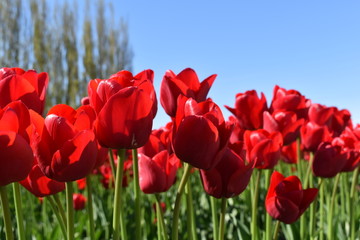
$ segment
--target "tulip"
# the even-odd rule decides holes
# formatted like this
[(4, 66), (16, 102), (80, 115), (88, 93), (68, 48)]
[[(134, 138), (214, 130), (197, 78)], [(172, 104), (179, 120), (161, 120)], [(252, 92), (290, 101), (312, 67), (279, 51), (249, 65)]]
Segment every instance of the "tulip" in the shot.
[(283, 144), (282, 136), (279, 132), (269, 133), (262, 129), (254, 131), (247, 130), (244, 134), (244, 140), (247, 158), (251, 162), (256, 162), (255, 167), (261, 169), (270, 169), (274, 167), (277, 163), (280, 158), (281, 154), (281, 148)]
[(176, 76), (171, 70), (167, 71), (164, 76), (161, 84), (160, 93), (160, 101), (166, 113), (171, 117), (175, 117), (177, 109), (177, 100), (179, 95), (185, 96), (189, 98), (192, 98), (199, 102), (205, 101), (208, 93), (217, 75), (215, 74), (210, 76), (200, 83), (197, 75), (195, 71), (191, 68), (186, 68)]
[(224, 153), (231, 134), (232, 126), (225, 122), (220, 108), (210, 99), (200, 103), (198, 103), (193, 99), (179, 96), (178, 109), (174, 123), (172, 144), (174, 152), (179, 159), (190, 164), (196, 168), (208, 170), (214, 167), (221, 159)]
[(20, 68), (0, 68), (0, 107), (3, 107), (9, 103), (16, 100), (20, 100), (30, 109), (42, 114), (44, 107), (46, 94), (46, 90), (48, 85), (49, 78), (47, 72), (38, 73), (34, 70), (30, 70), (26, 71)]
[(143, 192), (148, 194), (164, 192), (168, 190), (175, 182), (176, 175), (178, 162), (179, 161), (174, 154), (169, 155), (167, 151), (163, 150), (151, 158), (143, 154), (139, 154), (139, 180), (140, 188)]
[(29, 112), (25, 105), (20, 100), (6, 105), (2, 110), (0, 107), (0, 157), (1, 161), (0, 176), (0, 186), (4, 186), (10, 183), (20, 181), (26, 178), (32, 167), (34, 159), (33, 156), (33, 152), (30, 146), (30, 117)]
[(311, 103), (311, 101), (307, 99), (299, 92), (295, 90), (287, 90), (276, 85), (273, 92), (273, 97), (271, 105), (270, 110), (271, 113), (277, 111), (277, 110), (286, 111), (290, 111), (295, 112), (298, 118), (298, 119), (303, 118), (307, 119), (307, 114), (309, 106)]
[(348, 127), (346, 127), (342, 134), (341, 133), (340, 137), (336, 138), (332, 141), (332, 144), (335, 145), (342, 147), (343, 151), (347, 152), (348, 154), (347, 160), (345, 165), (342, 170), (342, 172), (349, 172), (354, 170), (358, 167), (360, 166), (360, 142), (352, 129)]
[(348, 153), (343, 151), (342, 147), (334, 145), (329, 142), (322, 142), (315, 153), (312, 168), (314, 175), (320, 177), (327, 178), (331, 178), (335, 176), (343, 169), (347, 162), (348, 157)]
[(297, 144), (298, 143), (294, 142), (289, 145), (285, 146), (283, 146), (281, 150), (282, 160), (287, 163), (294, 164), (298, 163), (299, 160), (297, 154)]
[(222, 158), (218, 164), (213, 168), (209, 170), (200, 170), (201, 178), (204, 189), (208, 194), (216, 198), (229, 198), (234, 197), (238, 195), (244, 191), (249, 183), (252, 173), (254, 168), (255, 162), (252, 162), (246, 165), (244, 159), (240, 157), (237, 153), (229, 148), (227, 148)]
[(266, 196), (265, 203), (266, 210), (271, 217), (287, 224), (290, 224), (296, 221), (304, 212), (315, 199), (319, 190), (315, 188), (302, 189), (302, 184), (297, 176), (290, 176), (285, 178), (280, 172), (274, 171), (271, 177), (270, 181), (270, 185)]
[(309, 122), (305, 124), (300, 128), (300, 130), (301, 142), (305, 150), (315, 152), (320, 144), (320, 143), (331, 140), (331, 136), (327, 126), (320, 126), (313, 122)]
[(85, 208), (85, 204), (87, 200), (86, 197), (85, 197), (81, 194), (73, 194), (73, 201), (74, 209), (77, 210), (81, 210)]
[(86, 111), (92, 112), (85, 105), (76, 111), (68, 105), (60, 104), (51, 108), (43, 123), (40, 127), (42, 134), (37, 146), (37, 153), (40, 168), (46, 176), (57, 181), (64, 182), (68, 182), (77, 180), (83, 178), (91, 172), (96, 164), (97, 154), (97, 143), (92, 128), (94, 116)]
[(95, 124), (95, 132), (100, 144), (104, 147), (118, 149), (126, 148), (127, 149), (133, 149), (143, 146), (147, 141), (151, 132), (153, 118), (155, 117), (157, 109), (157, 104), (156, 97), (152, 82), (153, 74), (152, 70), (146, 70), (133, 77), (131, 73), (127, 71), (121, 71), (113, 75), (108, 79), (103, 80), (99, 79), (91, 80), (88, 86), (88, 90), (90, 103), (98, 114)]
[(294, 142), (299, 137), (300, 133), (300, 128), (302, 125), (305, 119), (301, 119), (297, 120), (297, 116), (294, 112), (284, 111), (279, 111), (273, 112), (271, 115), (268, 111), (264, 112), (264, 125), (263, 129), (269, 132), (270, 133), (275, 132), (279, 132), (281, 133), (283, 137), (284, 145), (288, 145)]
[(244, 93), (237, 93), (236, 98), (235, 108), (231, 108), (227, 106), (225, 106), (239, 121), (240, 128), (244, 129), (253, 130), (260, 129), (263, 125), (263, 112), (267, 110), (267, 104), (265, 96), (262, 92), (260, 100), (255, 90), (251, 90)]

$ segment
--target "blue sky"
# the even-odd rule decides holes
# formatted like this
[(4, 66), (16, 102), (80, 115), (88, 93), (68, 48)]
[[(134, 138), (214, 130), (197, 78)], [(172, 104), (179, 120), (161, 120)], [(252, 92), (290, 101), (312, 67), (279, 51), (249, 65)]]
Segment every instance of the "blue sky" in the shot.
[[(201, 80), (214, 73), (219, 74), (209, 94), (222, 109), (226, 118), (230, 115), (223, 105), (234, 105), (236, 93), (254, 89), (265, 94), (269, 104), (272, 98), (272, 91), (276, 84), (287, 89), (296, 89), (314, 102), (347, 109), (351, 112), (354, 123), (360, 123), (360, 1), (280, 1), (209, 1), (198, 0), (166, 1), (162, 0), (144, 1), (121, 1), (113, 1), (115, 16), (124, 18), (128, 23), (130, 40), (134, 55), (133, 67), (134, 73), (150, 68), (155, 71), (155, 86), (159, 96), (160, 82), (166, 70), (170, 69), (177, 73), (187, 67), (194, 68)], [(153, 124), (156, 129), (170, 120), (161, 108)]]

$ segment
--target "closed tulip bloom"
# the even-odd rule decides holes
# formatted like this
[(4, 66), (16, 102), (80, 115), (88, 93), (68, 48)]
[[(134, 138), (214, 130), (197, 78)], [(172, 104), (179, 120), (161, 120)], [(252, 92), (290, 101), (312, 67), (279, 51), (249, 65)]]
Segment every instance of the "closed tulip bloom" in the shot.
[(253, 131), (247, 130), (244, 135), (245, 149), (246, 149), (247, 159), (252, 162), (256, 162), (255, 167), (259, 169), (270, 169), (274, 167), (280, 159), (281, 153), (281, 148), (283, 144), (282, 136), (279, 132), (269, 133), (266, 130), (261, 129)]
[(0, 68), (0, 107), (3, 107), (9, 103), (16, 100), (21, 100), (28, 108), (33, 110), (41, 114), (43, 113), (47, 88), (49, 79), (47, 72), (38, 73), (34, 70), (30, 70), (26, 71), (20, 68)]
[(314, 188), (302, 189), (302, 184), (297, 176), (290, 176), (285, 178), (280, 172), (274, 171), (271, 177), (270, 182), (269, 188), (266, 196), (265, 203), (266, 210), (269, 214), (273, 218), (287, 224), (290, 224), (296, 221), (305, 211), (309, 206), (315, 199), (318, 193), (318, 189)]
[(255, 162), (253, 162), (246, 164), (243, 158), (242, 158), (234, 151), (229, 148), (227, 148), (222, 158), (218, 164), (213, 168), (209, 170), (200, 170), (201, 178), (202, 182), (205, 192), (212, 196), (216, 198), (229, 198), (234, 197), (238, 195), (244, 191), (249, 183), (254, 168)]
[(140, 188), (143, 192), (148, 194), (164, 192), (168, 190), (175, 182), (176, 174), (178, 167), (178, 160), (174, 154), (169, 155), (167, 151), (163, 150), (151, 158), (143, 154), (139, 154), (139, 182)]
[(30, 146), (30, 139), (29, 135), (30, 125), (30, 116), (27, 108), (22, 102), (18, 101), (9, 104), (2, 109), (0, 107), (0, 166), (1, 164), (0, 173), (0, 186), (4, 186), (10, 183), (20, 181), (26, 178), (32, 167), (34, 158), (33, 157), (33, 152)]
[(177, 109), (177, 100), (179, 95), (185, 96), (189, 98), (192, 98), (199, 102), (205, 101), (208, 93), (217, 75), (215, 74), (210, 76), (204, 80), (200, 83), (197, 75), (195, 71), (190, 68), (186, 68), (177, 75), (169, 69), (164, 76), (161, 84), (160, 93), (160, 101), (166, 113), (171, 117), (175, 117)]
[(281, 132), (281, 133), (283, 137), (284, 145), (288, 145), (295, 141), (300, 135), (300, 128), (303, 124), (305, 119), (301, 119), (297, 120), (297, 116), (294, 112), (286, 111), (279, 111), (273, 112), (271, 115), (268, 111), (264, 112), (264, 125), (263, 129), (271, 133), (274, 132)]
[(77, 111), (70, 107), (64, 104), (60, 104), (53, 107), (49, 112), (42, 126), (40, 126), (42, 132), (40, 140), (37, 147), (37, 152), (39, 165), (43, 173), (48, 177), (57, 181), (64, 182), (74, 181), (83, 178), (91, 172), (96, 164), (97, 156), (97, 143), (91, 127), (92, 123), (93, 115), (89, 115), (81, 108)]
[(265, 96), (262, 92), (261, 95), (261, 100), (258, 96), (256, 90), (251, 90), (244, 93), (238, 93), (236, 96), (235, 108), (231, 108), (227, 106), (225, 106), (239, 121), (240, 128), (250, 130), (255, 130), (261, 128), (263, 125), (263, 112), (267, 110), (267, 104)]
[(354, 170), (358, 167), (360, 166), (360, 142), (352, 129), (348, 127), (346, 127), (346, 128), (340, 136), (340, 137), (335, 138), (332, 142), (333, 145), (341, 146), (343, 150), (344, 151), (348, 153), (348, 157), (345, 165), (342, 170), (342, 172), (350, 172)]
[(73, 205), (75, 210), (83, 210), (85, 207), (86, 201), (87, 203), (87, 198), (82, 195), (83, 194), (78, 193), (74, 193), (73, 196)]
[(298, 143), (294, 142), (290, 144), (282, 147), (281, 152), (282, 158), (281, 158), (284, 162), (292, 164), (296, 164), (298, 162), (297, 149), (297, 144)]
[(270, 112), (274, 112), (278, 110), (285, 111), (291, 111), (296, 113), (298, 118), (298, 119), (303, 118), (307, 119), (307, 115), (308, 109), (311, 103), (311, 101), (307, 99), (299, 92), (295, 90), (287, 90), (276, 85), (274, 88), (273, 95), (272, 104), (271, 102)]
[(108, 79), (101, 80), (99, 79), (91, 80), (89, 84), (88, 89), (90, 99), (90, 103), (98, 114), (95, 126), (95, 132), (100, 144), (104, 147), (117, 149), (124, 148), (131, 149), (143, 146), (147, 141), (151, 132), (153, 119), (156, 115), (157, 107), (156, 97), (152, 82), (153, 72), (150, 70), (145, 70), (134, 77), (129, 71), (122, 71), (113, 75)]
[(337, 175), (343, 168), (347, 162), (348, 153), (343, 151), (341, 146), (336, 146), (329, 142), (322, 142), (315, 153), (312, 168), (314, 175), (318, 177), (331, 178)]
[(174, 152), (179, 159), (190, 164), (194, 167), (207, 170), (211, 169), (220, 161), (228, 143), (233, 126), (225, 122), (221, 110), (211, 99), (198, 103), (193, 99), (179, 96), (178, 109), (174, 122), (172, 143)]
[(307, 123), (303, 125), (300, 129), (301, 142), (305, 150), (313, 152), (315, 152), (320, 144), (323, 142), (331, 140), (331, 136), (327, 126), (321, 126), (313, 122), (307, 122)]

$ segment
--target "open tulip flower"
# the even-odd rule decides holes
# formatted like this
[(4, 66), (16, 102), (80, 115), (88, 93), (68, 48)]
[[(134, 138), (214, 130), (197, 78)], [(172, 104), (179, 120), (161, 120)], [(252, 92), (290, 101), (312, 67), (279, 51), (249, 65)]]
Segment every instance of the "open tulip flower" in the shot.
[(10, 183), (19, 181), (25, 179), (32, 167), (34, 159), (32, 150), (30, 146), (30, 115), (28, 110), (24, 104), (19, 101), (8, 103), (2, 110), (0, 107), (0, 160), (1, 164), (0, 171), (0, 186), (4, 186)]
[(47, 72), (38, 73), (34, 70), (30, 70), (26, 71), (20, 68), (0, 68), (0, 107), (3, 107), (9, 103), (16, 100), (21, 100), (28, 108), (33, 110), (41, 114), (43, 113), (47, 88), (49, 79)]
[(178, 103), (178, 109), (174, 123), (174, 128), (172, 144), (173, 144), (173, 150), (179, 159), (190, 164), (196, 168), (208, 170), (214, 167), (221, 159), (224, 153), (230, 137), (232, 129), (232, 125), (224, 121), (222, 113), (219, 107), (210, 99), (199, 103), (191, 98), (187, 98), (183, 96), (179, 96)]
[(205, 101), (208, 93), (217, 75), (212, 75), (207, 78), (200, 83), (197, 75), (195, 71), (190, 68), (186, 68), (177, 75), (170, 70), (167, 71), (164, 76), (161, 84), (160, 95), (160, 101), (166, 113), (171, 117), (175, 117), (177, 109), (177, 100), (179, 95), (185, 96), (189, 98), (192, 98), (199, 102)]
[(122, 148), (133, 149), (143, 146), (147, 141), (151, 132), (153, 118), (156, 116), (157, 106), (156, 96), (153, 85), (153, 74), (152, 70), (146, 70), (134, 76), (129, 71), (121, 71), (113, 75), (108, 79), (99, 79), (91, 80), (88, 86), (88, 92), (90, 100), (90, 105), (92, 105), (97, 113), (97, 119), (95, 125), (95, 132), (100, 144), (104, 147), (118, 149)]
[(208, 194), (216, 198), (229, 198), (237, 196), (245, 190), (250, 180), (255, 164), (255, 162), (251, 162), (245, 165), (245, 160), (241, 156), (231, 149), (227, 148), (223, 157), (215, 167), (209, 170), (200, 170), (201, 178), (204, 189)]
[(247, 158), (251, 162), (256, 162), (255, 167), (259, 169), (270, 169), (274, 167), (277, 163), (280, 158), (281, 154), (281, 148), (283, 144), (282, 136), (280, 132), (276, 132), (270, 133), (262, 129), (253, 131), (247, 130), (244, 134), (244, 140)]
[(65, 104), (59, 104), (50, 109), (48, 114), (42, 126), (40, 124), (41, 132), (41, 136), (37, 148), (39, 166), (46, 176), (52, 179), (62, 182), (68, 182), (77, 180), (83, 178), (91, 172), (96, 164), (97, 156), (97, 143), (92, 128), (92, 123), (94, 119), (95, 113), (91, 113), (91, 110), (83, 111), (83, 107), (89, 107), (84, 106), (76, 110)]
[(236, 96), (235, 108), (230, 108), (232, 107), (225, 106), (239, 121), (240, 128), (250, 130), (255, 130), (261, 128), (263, 125), (263, 112), (267, 110), (267, 104), (265, 96), (262, 92), (260, 100), (255, 90), (251, 90), (244, 93), (238, 93)]
[(314, 188), (302, 189), (302, 185), (298, 177), (294, 176), (290, 176), (285, 178), (280, 172), (274, 171), (271, 177), (270, 181), (270, 185), (266, 196), (265, 203), (266, 210), (271, 217), (287, 224), (290, 224), (296, 221), (304, 212), (314, 200), (318, 193), (318, 189)]

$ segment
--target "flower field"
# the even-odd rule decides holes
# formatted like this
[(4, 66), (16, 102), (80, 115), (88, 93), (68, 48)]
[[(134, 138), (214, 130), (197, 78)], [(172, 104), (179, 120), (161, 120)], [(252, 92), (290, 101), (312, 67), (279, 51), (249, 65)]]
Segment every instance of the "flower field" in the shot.
[[(135, 75), (127, 71), (120, 71), (104, 79), (93, 79), (88, 82), (88, 95), (81, 99), (81, 106), (75, 107), (60, 103), (44, 111), (47, 87), (50, 80), (47, 73), (17, 68), (0, 68), (0, 185), (2, 217), (0, 221), (0, 239), (116, 239), (173, 239), (218, 239), (289, 239), (360, 239), (360, 183), (359, 179), (360, 157), (360, 125), (352, 122), (349, 110), (315, 103), (298, 91), (275, 86), (272, 97), (252, 90), (236, 94), (234, 102), (221, 108), (207, 95), (216, 77), (215, 73), (201, 82), (193, 69), (187, 68), (177, 74), (169, 70), (164, 74), (159, 93), (153, 87), (154, 75), (153, 70), (145, 70)], [(152, 130), (153, 120), (161, 106), (169, 117), (168, 125)], [(223, 110), (232, 112), (230, 119), (224, 119)]]

